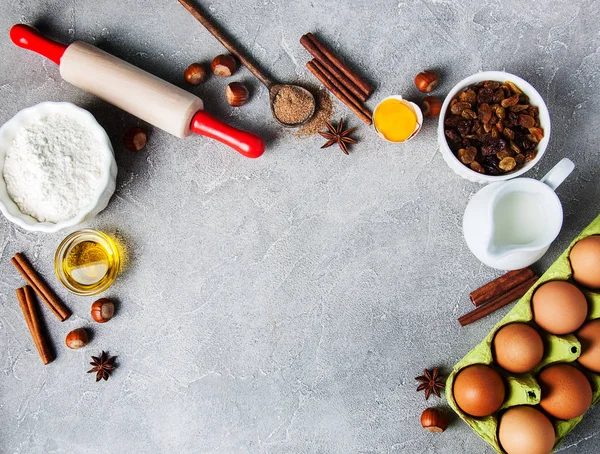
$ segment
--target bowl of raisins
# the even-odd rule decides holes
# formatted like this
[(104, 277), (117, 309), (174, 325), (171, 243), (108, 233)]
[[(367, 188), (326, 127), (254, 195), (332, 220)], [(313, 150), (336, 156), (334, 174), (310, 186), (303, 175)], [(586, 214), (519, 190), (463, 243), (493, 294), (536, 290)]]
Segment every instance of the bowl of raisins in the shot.
[(521, 175), (529, 170), (541, 159), (548, 145), (551, 130), (549, 113), (546, 105), (539, 93), (527, 81), (509, 73), (498, 71), (487, 71), (470, 76), (459, 83), (450, 91), (441, 108), (438, 129), (438, 142), (443, 158), (455, 173), (473, 182), (486, 183), (510, 179)]

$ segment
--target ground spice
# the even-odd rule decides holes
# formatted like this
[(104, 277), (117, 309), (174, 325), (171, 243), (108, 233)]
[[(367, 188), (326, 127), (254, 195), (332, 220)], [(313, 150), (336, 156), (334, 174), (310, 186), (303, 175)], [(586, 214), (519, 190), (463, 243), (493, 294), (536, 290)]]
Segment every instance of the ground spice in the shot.
[(293, 125), (302, 122), (310, 115), (313, 108), (313, 99), (308, 93), (294, 86), (285, 86), (277, 92), (273, 102), (273, 107), (275, 115), (280, 121), (286, 124)]
[(297, 134), (299, 136), (305, 136), (317, 134), (325, 128), (333, 113), (333, 104), (331, 98), (326, 90), (322, 88), (319, 91), (316, 97), (316, 108), (314, 116), (305, 124), (300, 129)]

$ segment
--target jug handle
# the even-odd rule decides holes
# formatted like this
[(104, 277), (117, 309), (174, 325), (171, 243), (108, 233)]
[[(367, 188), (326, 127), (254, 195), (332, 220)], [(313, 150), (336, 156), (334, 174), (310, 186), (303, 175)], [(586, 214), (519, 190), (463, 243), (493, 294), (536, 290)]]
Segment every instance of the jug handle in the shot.
[(558, 187), (571, 173), (575, 169), (575, 164), (571, 160), (567, 158), (563, 158), (560, 162), (553, 167), (540, 181), (544, 183), (550, 187), (554, 192)]

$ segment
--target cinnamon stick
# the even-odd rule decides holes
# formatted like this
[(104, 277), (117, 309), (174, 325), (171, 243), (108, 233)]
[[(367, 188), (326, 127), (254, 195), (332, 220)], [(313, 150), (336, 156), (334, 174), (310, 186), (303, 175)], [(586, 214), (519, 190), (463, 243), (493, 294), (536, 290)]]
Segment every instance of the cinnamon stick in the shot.
[(514, 287), (502, 295), (484, 305), (478, 307), (472, 311), (460, 317), (458, 320), (461, 326), (465, 326), (481, 319), (501, 308), (522, 297), (530, 289), (533, 284), (537, 281), (538, 277), (534, 275), (526, 281)]
[(534, 272), (530, 267), (517, 270), (511, 271), (477, 289), (470, 293), (469, 297), (473, 304), (478, 307), (494, 299), (534, 276)]
[(367, 95), (339, 69), (321, 52), (310, 38), (306, 35), (303, 35), (300, 40), (301, 45), (318, 61), (344, 85), (345, 85), (352, 94), (362, 102), (366, 101)]
[(363, 92), (364, 92), (367, 97), (373, 92), (373, 88), (369, 84), (338, 58), (336, 54), (332, 51), (315, 36), (311, 33), (307, 33), (306, 35), (316, 47), (319, 50), (346, 76)]
[(15, 291), (27, 325), (37, 350), (44, 365), (48, 364), (53, 360), (53, 356), (48, 344), (47, 340), (41, 328), (39, 316), (34, 299), (34, 294), (32, 289), (30, 286), (26, 286)]
[(358, 108), (351, 100), (326, 78), (324, 74), (316, 67), (314, 63), (308, 62), (306, 65), (313, 75), (335, 96), (348, 107), (364, 122), (369, 125), (372, 123), (372, 119), (371, 115), (364, 112), (363, 109)]
[(11, 262), (32, 288), (38, 296), (61, 322), (70, 317), (71, 312), (59, 299), (47, 284), (42, 279), (33, 268), (25, 256), (18, 252), (11, 260)]
[(318, 60), (314, 59), (310, 62), (315, 66), (321, 71), (326, 78), (328, 80), (350, 100), (358, 109), (362, 110), (365, 114), (369, 115), (370, 113), (366, 107), (362, 104), (360, 102), (342, 83), (340, 83)]

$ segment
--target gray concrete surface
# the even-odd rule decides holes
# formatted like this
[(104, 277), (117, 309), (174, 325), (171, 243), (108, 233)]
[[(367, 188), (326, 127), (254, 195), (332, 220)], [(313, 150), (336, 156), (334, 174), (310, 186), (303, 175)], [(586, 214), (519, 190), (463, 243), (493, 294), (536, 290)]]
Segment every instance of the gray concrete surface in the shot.
[[(458, 418), (441, 436), (422, 431), (418, 418), (424, 408), (446, 402), (416, 393), (414, 377), (425, 367), (440, 366), (446, 371), (483, 338), (506, 310), (461, 330), (455, 318), (470, 309), (467, 292), (500, 274), (481, 265), (467, 250), (461, 235), (461, 216), (469, 198), (479, 187), (452, 174), (436, 150), (435, 122), (428, 122), (417, 139), (403, 146), (387, 144), (336, 103), (336, 117), (344, 116), (360, 140), (348, 157), (335, 149), (320, 150), (321, 137), (300, 138), (279, 128), (269, 115), (267, 92), (243, 69), (233, 77), (251, 86), (251, 103), (237, 110), (229, 109), (222, 94), (227, 81), (214, 79), (194, 91), (205, 99), (208, 110), (235, 125), (262, 133), (269, 141), (268, 152), (258, 160), (246, 160), (217, 143), (195, 136), (182, 141), (152, 128), (147, 149), (134, 155), (120, 144), (124, 130), (140, 121), (63, 82), (54, 64), (9, 43), (8, 31), (13, 22), (34, 24), (57, 40), (86, 40), (183, 87), (182, 70), (193, 61), (209, 61), (224, 49), (174, 0), (160, 1), (2, 1), (0, 18), (0, 124), (25, 107), (47, 100), (71, 101), (92, 111), (114, 142), (119, 169), (117, 192), (106, 210), (86, 225), (116, 234), (127, 246), (129, 265), (105, 296), (119, 300), (117, 317), (102, 327), (89, 320), (91, 298), (76, 297), (60, 287), (52, 272), (53, 253), (66, 232), (49, 235), (24, 232), (0, 218), (0, 451), (4, 453), (488, 453), (493, 451)], [(444, 78), (436, 94), (443, 95), (459, 80), (479, 70), (506, 70), (529, 80), (548, 102), (554, 129), (547, 155), (528, 176), (540, 177), (565, 155), (578, 164), (575, 173), (558, 191), (566, 212), (562, 234), (536, 267), (542, 272), (599, 212), (598, 153), (600, 70), (599, 2), (593, 1), (353, 1), (260, 1), (201, 2), (259, 62), (280, 80), (315, 83), (303, 66), (309, 57), (297, 41), (304, 32), (317, 31), (378, 87), (369, 105), (391, 93), (421, 100), (411, 80), (423, 68), (437, 68)], [(43, 311), (59, 356), (53, 364), (43, 368), (33, 347), (13, 292), (23, 282), (8, 261), (17, 251), (24, 251), (74, 311), (74, 316), (62, 324)], [(566, 454), (599, 452), (599, 409), (594, 407), (558, 449)], [(119, 356), (119, 368), (108, 382), (98, 383), (85, 373), (89, 356), (105, 349)], [(93, 342), (81, 351), (68, 351), (63, 345), (64, 334), (81, 325), (93, 330)]]

